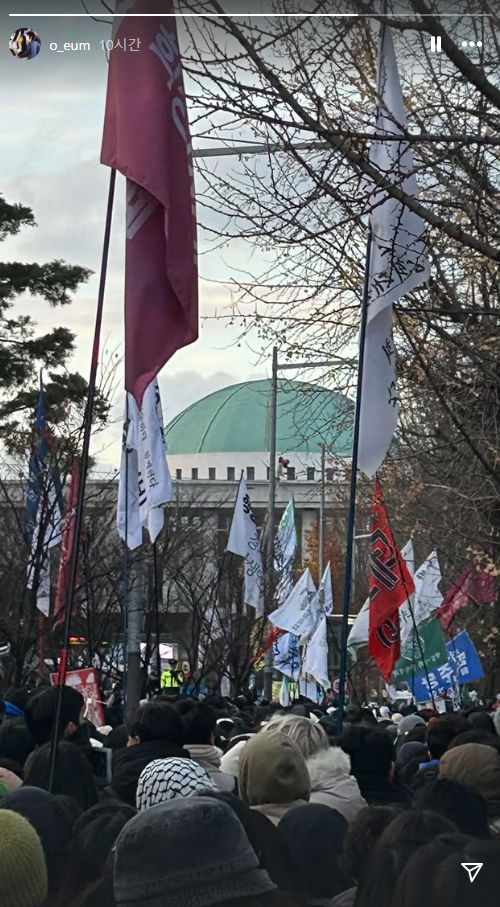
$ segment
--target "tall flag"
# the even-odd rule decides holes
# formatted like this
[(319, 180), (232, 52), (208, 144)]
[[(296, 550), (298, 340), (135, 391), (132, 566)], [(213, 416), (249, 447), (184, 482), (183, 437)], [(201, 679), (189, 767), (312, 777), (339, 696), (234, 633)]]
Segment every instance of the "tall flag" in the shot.
[[(195, 190), (192, 148), (175, 17), (170, 16), (172, 4), (141, 0), (121, 0), (116, 4), (112, 35), (115, 46), (110, 57), (101, 162), (121, 172), (127, 178), (127, 215), (125, 293), (125, 386), (141, 409), (146, 389), (177, 350), (195, 341), (198, 336), (198, 292)], [(165, 9), (156, 15), (160, 4)]]
[[(424, 223), (420, 217), (375, 186), (370, 199), (371, 248), (369, 262), (368, 310), (360, 409), (359, 468), (370, 476), (374, 475), (385, 457), (398, 422), (399, 400), (396, 383), (395, 350), (393, 342), (393, 303), (426, 281), (430, 274), (428, 262), (425, 256)], [(379, 106), (375, 127), (376, 135), (403, 136), (407, 127), (405, 107), (390, 28), (383, 25), (380, 51), (378, 92)], [(386, 178), (414, 198), (418, 198), (418, 187), (415, 175), (412, 149), (407, 141), (373, 141), (369, 162)]]
[(394, 540), (388, 519), (380, 485), (378, 479), (375, 484), (375, 490), (372, 514), (372, 529), (370, 555), (371, 568), (369, 585), (370, 593), (369, 618), (369, 651), (376, 662), (386, 682), (390, 683), (393, 668), (400, 656), (400, 632), (399, 607), (415, 593), (415, 584), (406, 564)]
[(136, 549), (143, 541), (143, 528), (147, 528), (151, 541), (155, 541), (164, 524), (164, 504), (172, 500), (174, 496), (166, 455), (166, 444), (164, 436), (162, 409), (158, 383), (155, 379), (149, 384), (143, 397), (142, 411), (138, 407), (132, 394), (128, 394), (123, 434), (117, 510), (117, 530), (130, 549)]
[(313, 677), (316, 682), (325, 690), (329, 689), (331, 685), (328, 674), (328, 649), (327, 626), (327, 616), (323, 615), (320, 620), (313, 635), (308, 643), (304, 663), (304, 671)]
[(63, 505), (62, 490), (59, 473), (56, 465), (50, 463), (50, 445), (46, 427), (46, 418), (43, 387), (39, 394), (35, 418), (32, 455), (30, 459), (28, 487), (25, 511), (25, 537), (31, 549), (31, 558), (28, 566), (27, 587), (31, 590), (37, 581), (37, 608), (47, 617), (50, 609), (50, 559), (49, 550), (61, 541)]
[(419, 627), (432, 616), (442, 603), (443, 597), (439, 589), (439, 584), (442, 578), (437, 552), (433, 551), (426, 560), (414, 574), (415, 593), (411, 600), (411, 611), (409, 605), (406, 601), (400, 608), (399, 613), (401, 632), (401, 646), (412, 636), (415, 626)]
[[(356, 661), (357, 655), (357, 650), (368, 644), (369, 640), (369, 612), (370, 598), (368, 597), (356, 617), (348, 637), (347, 646), (347, 650), (353, 661)], [(401, 555), (405, 561), (410, 573), (413, 574), (414, 557), (413, 552), (413, 544), (410, 539), (401, 551)]]
[[(64, 521), (57, 586), (54, 610), (54, 628), (64, 622), (66, 606), (69, 588), (70, 574), (70, 564), (76, 529), (76, 514), (81, 475), (79, 458), (75, 457), (73, 461), (70, 484), (68, 505)], [(79, 575), (79, 569), (81, 540), (78, 541), (77, 583)], [(72, 615), (76, 614), (76, 597), (72, 604)]]
[(294, 585), (293, 580), (297, 543), (297, 538), (295, 524), (295, 507), (293, 496), (289, 502), (281, 519), (277, 531), (275, 547), (275, 569), (279, 577), (276, 595), (279, 604), (283, 603), (290, 593)]
[(276, 626), (298, 637), (302, 640), (310, 637), (314, 630), (318, 618), (317, 591), (308, 567), (301, 576), (283, 604), (269, 615), (269, 621)]
[(463, 572), (455, 583), (445, 595), (436, 615), (445, 630), (449, 630), (458, 610), (471, 603), (482, 604), (492, 603), (495, 599), (495, 585), (492, 575), (474, 564), (470, 564)]
[(293, 681), (298, 681), (301, 671), (301, 655), (299, 641), (298, 637), (288, 632), (275, 639), (273, 645), (273, 658), (274, 668)]
[(264, 572), (258, 531), (254, 515), (252, 510), (245, 480), (242, 474), (240, 481), (227, 547), (227, 550), (245, 559), (244, 602), (254, 608), (258, 617), (264, 616)]

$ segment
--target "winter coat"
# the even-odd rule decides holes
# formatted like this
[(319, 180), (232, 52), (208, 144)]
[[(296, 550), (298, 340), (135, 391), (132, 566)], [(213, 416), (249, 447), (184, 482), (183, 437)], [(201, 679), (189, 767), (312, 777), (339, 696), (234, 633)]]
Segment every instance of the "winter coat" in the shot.
[(236, 785), (234, 776), (221, 770), (221, 765), (222, 751), (218, 748), (212, 745), (190, 744), (186, 744), (185, 748), (189, 753), (190, 757), (200, 765), (207, 772), (219, 791), (226, 792), (234, 792)]
[(263, 814), (276, 826), (278, 826), (281, 820), (286, 813), (298, 806), (307, 805), (307, 800), (299, 799), (289, 803), (253, 805), (251, 808)]
[(357, 889), (356, 887), (352, 887), (343, 892), (335, 897), (331, 902), (330, 907), (354, 907), (356, 897)]
[(115, 751), (113, 757), (111, 793), (135, 807), (137, 786), (139, 777), (146, 766), (154, 760), (172, 757), (190, 759), (189, 753), (184, 749), (166, 740), (155, 740), (141, 743)]
[(357, 781), (350, 773), (351, 765), (349, 756), (339, 747), (332, 747), (327, 750), (321, 750), (306, 762), (311, 782), (311, 789), (310, 802), (325, 805), (337, 810), (348, 822), (352, 821), (367, 803), (361, 795)]

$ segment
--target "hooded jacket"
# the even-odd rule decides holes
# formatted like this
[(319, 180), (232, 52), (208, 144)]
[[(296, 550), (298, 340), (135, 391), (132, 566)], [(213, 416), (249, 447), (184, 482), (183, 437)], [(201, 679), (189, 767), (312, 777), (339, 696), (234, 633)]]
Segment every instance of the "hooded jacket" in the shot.
[(348, 822), (352, 821), (367, 803), (361, 795), (357, 781), (350, 773), (351, 765), (349, 756), (339, 747), (333, 747), (317, 753), (306, 762), (311, 782), (311, 789), (310, 802), (325, 805), (337, 810)]
[(294, 742), (281, 733), (265, 734), (260, 733), (249, 740), (242, 753), (239, 766), (239, 792), (242, 799), (250, 806), (265, 814), (276, 826), (286, 812), (295, 806), (302, 805), (308, 802), (310, 797), (310, 779), (306, 764), (301, 752)]
[(221, 770), (221, 765), (222, 751), (217, 747), (213, 745), (191, 744), (186, 744), (185, 748), (189, 753), (190, 757), (201, 767), (204, 769), (211, 778), (218, 790), (224, 792), (234, 792), (236, 785), (234, 776)]
[(140, 775), (146, 766), (154, 760), (172, 757), (190, 759), (189, 753), (184, 749), (166, 740), (154, 740), (140, 743), (132, 746), (117, 750), (113, 756), (111, 791), (122, 800), (135, 807), (137, 786)]
[(458, 746), (449, 750), (442, 756), (439, 766), (439, 777), (452, 779), (475, 789), (484, 799), (489, 820), (490, 829), (495, 836), (500, 834), (500, 755), (495, 747), (481, 744), (471, 743)]

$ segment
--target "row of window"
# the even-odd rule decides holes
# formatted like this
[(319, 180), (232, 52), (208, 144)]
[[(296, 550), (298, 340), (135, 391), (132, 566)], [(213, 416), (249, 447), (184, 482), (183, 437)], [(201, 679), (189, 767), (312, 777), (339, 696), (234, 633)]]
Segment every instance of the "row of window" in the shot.
[[(229, 466), (227, 469), (226, 481), (236, 481), (236, 468)], [(314, 467), (307, 467), (306, 472), (306, 481), (315, 481), (316, 475), (316, 471)], [(244, 471), (247, 481), (255, 481), (255, 468), (250, 466)], [(288, 481), (292, 481), (296, 479), (296, 471), (295, 467), (289, 466), (286, 470), (286, 477)], [(215, 467), (209, 467), (208, 472), (208, 479), (214, 482), (217, 478), (217, 471)], [(325, 476), (327, 482), (332, 482), (334, 475), (333, 469), (326, 469)], [(200, 478), (198, 468), (191, 468), (191, 479), (196, 480)], [(176, 471), (176, 480), (183, 480), (183, 471), (179, 467)], [(267, 478), (269, 481), (270, 475), (270, 470), (267, 466)]]

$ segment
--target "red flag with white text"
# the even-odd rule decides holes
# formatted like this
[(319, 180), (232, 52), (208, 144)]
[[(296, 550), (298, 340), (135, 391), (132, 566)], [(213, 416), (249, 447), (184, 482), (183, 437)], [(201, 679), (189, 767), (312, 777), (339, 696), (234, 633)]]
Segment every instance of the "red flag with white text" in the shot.
[[(57, 586), (54, 609), (54, 627), (64, 622), (69, 585), (71, 556), (74, 542), (76, 527), (76, 513), (80, 481), (80, 459), (76, 456), (73, 461), (68, 501), (62, 537)], [(72, 605), (72, 615), (76, 614), (76, 598)], [(77, 586), (79, 572), (77, 568)], [(80, 550), (77, 555), (80, 556)]]
[(134, 397), (140, 410), (145, 390), (176, 351), (196, 340), (198, 336), (198, 292), (195, 195), (192, 149), (175, 17), (168, 18), (173, 6), (166, 0), (118, 0), (113, 21), (113, 48), (110, 52), (106, 107), (101, 162), (121, 172), (127, 178), (127, 220), (125, 298), (125, 387)]
[(370, 561), (371, 567), (369, 585), (370, 600), (369, 611), (369, 651), (376, 662), (383, 677), (389, 683), (394, 666), (400, 656), (400, 635), (399, 608), (415, 591), (414, 581), (396, 544), (390, 527), (379, 481), (375, 482), (375, 489), (372, 513), (372, 530), (370, 552)]

